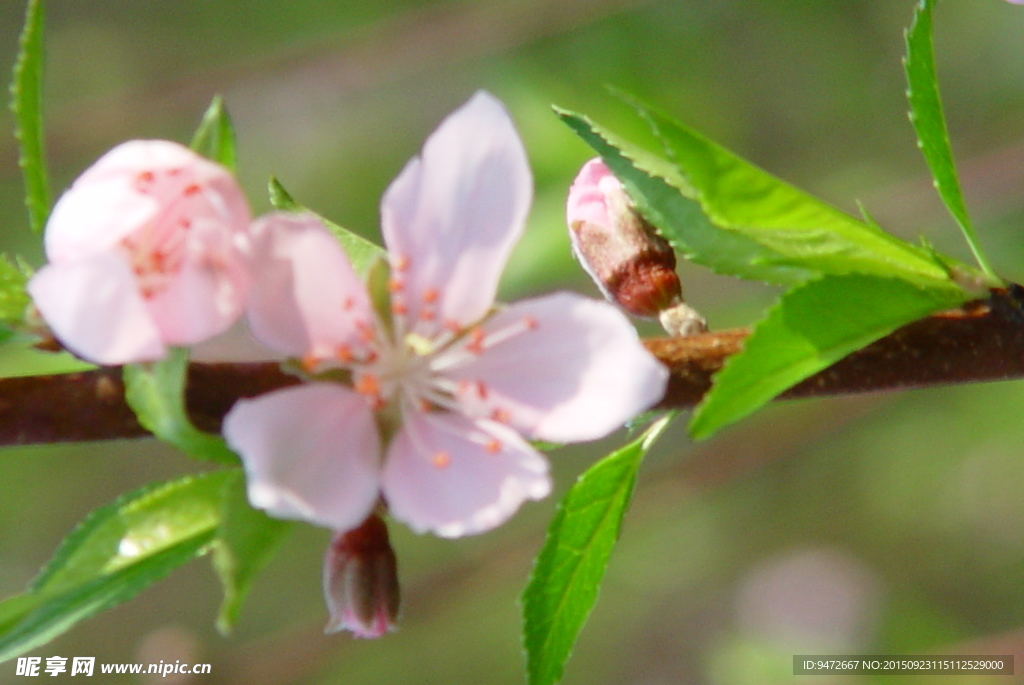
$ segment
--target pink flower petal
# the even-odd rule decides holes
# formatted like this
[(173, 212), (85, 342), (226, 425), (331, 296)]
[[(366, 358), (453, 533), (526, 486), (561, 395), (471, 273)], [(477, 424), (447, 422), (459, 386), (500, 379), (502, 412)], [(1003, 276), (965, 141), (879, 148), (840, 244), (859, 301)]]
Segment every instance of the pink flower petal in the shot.
[[(230, 171), (173, 142), (156, 140), (137, 140), (118, 145), (85, 171), (59, 200), (46, 227), (45, 247), (52, 266), (70, 267), (53, 271), (36, 286), (40, 310), (66, 344), (94, 361), (121, 363), (162, 356), (164, 344), (189, 345), (225, 331), (241, 314), (249, 278), (246, 258), (250, 217), (246, 199)], [(59, 294), (51, 278), (55, 273), (74, 280), (77, 285)], [(109, 275), (95, 272), (97, 262), (113, 269)], [(99, 300), (88, 285), (102, 286)], [(154, 326), (157, 332), (157, 342), (152, 341)]]
[(259, 275), (250, 293), (246, 311), (253, 333), (260, 341), (274, 349), (295, 356), (312, 355), (322, 358), (330, 357), (344, 348), (354, 353), (364, 348), (375, 321), (365, 287), (353, 270), (337, 241), (317, 219), (310, 215), (273, 213), (253, 223), (253, 272)]
[(241, 455), (247, 476), (249, 499), (252, 505), (280, 518), (300, 519), (337, 530), (347, 530), (360, 524), (370, 513), (378, 500), (380, 443), (372, 413), (362, 397), (338, 385), (323, 383), (311, 383), (298, 387), (288, 388), (236, 403), (225, 419), (223, 432), (228, 443)]
[(466, 336), (461, 345), (435, 360), (435, 367), (449, 367), (444, 374), (459, 382), (458, 400), (469, 416), (488, 417), (506, 422), (532, 437), (561, 443), (602, 438), (662, 398), (669, 372), (642, 346), (631, 323), (614, 306), (569, 293), (559, 293), (517, 303), (495, 314), (479, 328)]
[(211, 221), (195, 220), (190, 232), (184, 260), (177, 272), (165, 277), (164, 282), (146, 301), (165, 342), (171, 345), (191, 345), (208, 339), (225, 331), (238, 321), (242, 313), (250, 283), (249, 266), (235, 243), (233, 234)]
[(243, 318), (237, 321), (226, 331), (191, 348), (190, 360), (202, 363), (241, 363), (271, 361), (282, 361), (285, 357), (280, 353), (270, 349), (260, 343), (250, 332), (247, 321)]
[(442, 537), (456, 537), (483, 532), (503, 523), (516, 511), (524, 500), (544, 498), (550, 491), (547, 460), (509, 428), (490, 422), (473, 422), (459, 415), (447, 413), (416, 413), (408, 412), (401, 430), (390, 445), (383, 473), (383, 491), (391, 514), (417, 532), (430, 531)]
[(599, 157), (590, 160), (584, 164), (570, 188), (567, 201), (567, 222), (570, 228), (581, 222), (591, 223), (603, 226), (611, 225), (612, 221), (606, 202), (606, 195), (602, 188), (602, 184), (619, 184), (617, 180)]
[(102, 156), (78, 178), (87, 181), (91, 181), (101, 177), (132, 173), (140, 168), (163, 169), (170, 169), (190, 166), (196, 158), (205, 159), (184, 145), (167, 140), (131, 140), (117, 145)]
[(113, 148), (82, 174), (56, 204), (46, 227), (45, 244), (48, 259), (55, 262), (76, 260), (109, 249), (131, 234), (141, 231), (164, 231), (158, 226), (169, 223), (178, 231), (177, 221), (181, 215), (193, 219), (203, 215), (209, 216), (231, 230), (241, 232), (247, 228), (249, 220), (248, 204), (239, 186), (229, 171), (177, 143), (161, 140), (133, 140)]
[(76, 261), (111, 249), (124, 238), (155, 218), (159, 211), (159, 204), (154, 198), (137, 194), (131, 187), (127, 177), (102, 178), (84, 186), (76, 184), (59, 198), (48, 220), (44, 237), (44, 245), (48, 260), (53, 263)]
[(240, 316), (243, 307), (242, 292), (215, 271), (188, 263), (165, 288), (147, 301), (150, 311), (160, 330), (162, 339), (168, 344), (183, 346), (203, 341), (227, 330)]
[(58, 338), (78, 356), (98, 364), (115, 365), (163, 358), (166, 351), (158, 331), (136, 286), (134, 276), (126, 263), (116, 255), (102, 253), (85, 260), (68, 263), (49, 264), (38, 271), (29, 282), (28, 291), (40, 312)]
[(525, 152), (511, 120), (499, 101), (482, 91), (448, 117), (426, 141), (421, 158), (411, 160), (385, 193), (381, 209), (382, 231), (392, 259), (392, 276), (399, 287), (392, 301), (411, 323), (408, 328), (430, 338), (444, 323), (466, 325), (482, 317), (493, 303), (500, 274), (512, 248), (522, 232), (532, 197), (532, 180)]

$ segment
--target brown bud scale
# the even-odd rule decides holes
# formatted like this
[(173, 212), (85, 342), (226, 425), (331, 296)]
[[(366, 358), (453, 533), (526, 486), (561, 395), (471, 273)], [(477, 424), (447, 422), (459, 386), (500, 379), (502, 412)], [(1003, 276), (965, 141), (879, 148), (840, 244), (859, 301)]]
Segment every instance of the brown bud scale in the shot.
[(627, 220), (621, 221), (614, 229), (587, 222), (579, 222), (572, 226), (571, 234), (574, 253), (606, 297), (633, 315), (651, 318), (656, 317), (660, 310), (681, 299), (681, 285), (675, 272), (676, 258), (671, 246), (637, 215), (630, 212)]
[(656, 318), (662, 310), (678, 302), (682, 296), (680, 280), (674, 270), (675, 260), (674, 254), (667, 260), (664, 255), (650, 251), (639, 255), (632, 260), (619, 265), (609, 278), (606, 285), (609, 291), (614, 293), (614, 301), (628, 312), (636, 316), (647, 318)]

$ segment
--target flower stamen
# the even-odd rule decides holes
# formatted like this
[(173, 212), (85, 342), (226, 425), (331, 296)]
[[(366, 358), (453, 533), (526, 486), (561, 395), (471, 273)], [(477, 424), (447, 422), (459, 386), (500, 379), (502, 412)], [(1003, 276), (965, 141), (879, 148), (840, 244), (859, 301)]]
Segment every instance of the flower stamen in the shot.
[(483, 401), (487, 399), (488, 395), (488, 391), (487, 387), (482, 381), (476, 380), (477, 381), (464, 379), (458, 382), (456, 389), (459, 394), (464, 395), (474, 394), (476, 398)]
[(372, 342), (375, 337), (375, 332), (374, 327), (365, 321), (355, 321), (355, 326), (358, 330), (362, 341), (368, 343)]
[(314, 353), (308, 353), (302, 357), (300, 363), (304, 371), (308, 373), (314, 373), (320, 362), (320, 360)]
[(539, 324), (535, 318), (530, 316), (526, 316), (511, 323), (488, 334), (485, 343), (487, 349), (498, 345), (523, 333), (533, 331), (539, 329)]
[(435, 384), (436, 387), (428, 388), (420, 391), (416, 396), (416, 406), (421, 406), (425, 403), (428, 410), (439, 409), (455, 413), (460, 413), (461, 409), (450, 393), (446, 392), (439, 384)]
[(355, 383), (354, 388), (357, 392), (369, 398), (375, 410), (383, 408), (384, 403), (381, 392), (381, 386), (379, 380), (375, 374), (364, 373), (358, 377)]
[(465, 335), (466, 341), (462, 347), (456, 346), (442, 354), (438, 355), (431, 363), (431, 370), (435, 372), (442, 372), (462, 365), (471, 361), (486, 351), (524, 333), (537, 330), (541, 324), (532, 316), (524, 316), (492, 331), (485, 331), (480, 325), (473, 328)]
[(466, 350), (475, 355), (479, 355), (483, 353), (486, 335), (482, 329), (478, 327), (475, 327), (468, 333), (469, 340), (466, 346)]

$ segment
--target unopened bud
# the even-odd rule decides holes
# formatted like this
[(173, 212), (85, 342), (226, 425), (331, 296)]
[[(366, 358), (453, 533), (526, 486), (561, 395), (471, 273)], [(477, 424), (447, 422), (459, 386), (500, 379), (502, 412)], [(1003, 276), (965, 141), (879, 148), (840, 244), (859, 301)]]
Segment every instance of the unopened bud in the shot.
[(325, 632), (331, 633), (346, 629), (361, 638), (378, 638), (394, 629), (399, 607), (399, 589), (396, 558), (390, 543), (386, 523), (376, 514), (372, 514), (358, 527), (335, 535), (325, 555), (323, 579), (325, 596), (330, 616)]
[(667, 332), (673, 335), (688, 335), (706, 330), (706, 322), (697, 312), (683, 302), (681, 284), (675, 271), (676, 259), (673, 249), (636, 211), (621, 184), (599, 157), (585, 164), (570, 189), (567, 206), (567, 220), (574, 254), (608, 300), (614, 302), (630, 314), (646, 318), (658, 318)]

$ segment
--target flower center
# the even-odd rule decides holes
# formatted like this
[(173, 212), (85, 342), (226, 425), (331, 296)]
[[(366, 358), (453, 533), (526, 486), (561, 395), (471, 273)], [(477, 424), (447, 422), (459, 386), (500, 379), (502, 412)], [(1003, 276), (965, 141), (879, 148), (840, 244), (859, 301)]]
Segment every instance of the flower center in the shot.
[[(441, 290), (434, 286), (414, 290), (407, 281), (410, 262), (408, 258), (393, 256), (391, 266), (393, 276), (389, 284), (392, 326), (389, 335), (381, 325), (356, 322), (362, 333), (358, 351), (343, 345), (331, 360), (310, 360), (306, 367), (312, 371), (323, 361), (351, 369), (353, 389), (365, 397), (390, 435), (401, 421), (410, 429), (409, 438), (421, 444), (423, 454), (429, 454), (433, 467), (447, 469), (452, 460), (448, 452), (427, 450), (428, 441), (416, 435), (412, 427), (424, 420), (443, 430), (453, 429), (440, 415), (445, 412), (462, 415), (475, 423), (481, 420), (504, 424), (512, 423), (515, 412), (513, 406), (498, 393), (493, 393), (483, 380), (465, 378), (476, 360), (513, 339), (537, 330), (540, 323), (531, 316), (510, 317), (497, 312), (489, 314), (476, 324), (465, 327), (453, 321), (439, 321)], [(475, 443), (487, 454), (499, 454), (505, 449), (503, 445), (482, 422), (463, 437)], [(503, 319), (499, 324), (492, 316)], [(408, 421), (418, 415), (418, 421)], [(345, 307), (346, 314), (353, 308)]]

